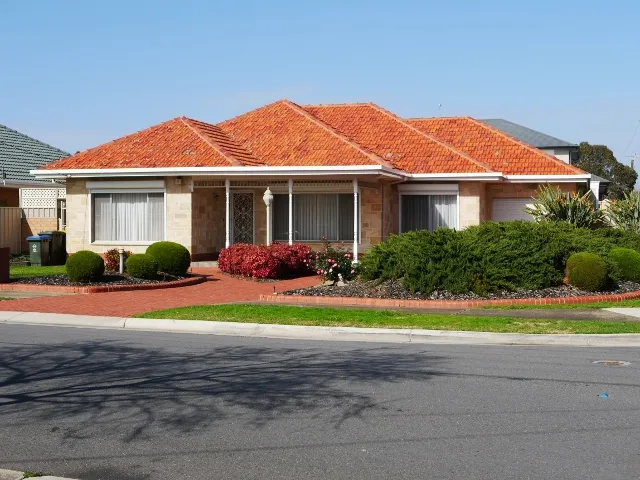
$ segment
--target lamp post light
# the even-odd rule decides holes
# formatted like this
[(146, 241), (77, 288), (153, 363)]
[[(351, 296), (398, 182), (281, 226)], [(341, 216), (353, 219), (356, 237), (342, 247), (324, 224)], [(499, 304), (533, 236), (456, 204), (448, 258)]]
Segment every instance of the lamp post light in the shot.
[(274, 197), (268, 186), (267, 189), (264, 193), (263, 198), (266, 208), (266, 217), (267, 224), (266, 229), (267, 235), (266, 242), (267, 246), (271, 245), (271, 205), (273, 201)]

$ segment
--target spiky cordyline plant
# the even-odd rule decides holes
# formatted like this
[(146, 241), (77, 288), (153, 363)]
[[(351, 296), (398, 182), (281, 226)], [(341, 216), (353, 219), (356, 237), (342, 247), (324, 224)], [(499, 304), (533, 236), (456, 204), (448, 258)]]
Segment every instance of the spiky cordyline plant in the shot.
[(607, 204), (605, 215), (608, 221), (614, 228), (618, 228), (622, 230), (631, 231), (640, 235), (640, 192), (635, 191), (630, 193), (625, 193), (624, 198), (619, 200), (610, 200)]
[(593, 195), (590, 191), (581, 196), (577, 193), (563, 193), (558, 186), (543, 185), (539, 189), (537, 195), (533, 197), (534, 207), (527, 207), (526, 211), (533, 216), (537, 222), (550, 221), (567, 222), (577, 227), (590, 228), (594, 228), (602, 225), (604, 220), (604, 216), (602, 211), (595, 208), (595, 204)]

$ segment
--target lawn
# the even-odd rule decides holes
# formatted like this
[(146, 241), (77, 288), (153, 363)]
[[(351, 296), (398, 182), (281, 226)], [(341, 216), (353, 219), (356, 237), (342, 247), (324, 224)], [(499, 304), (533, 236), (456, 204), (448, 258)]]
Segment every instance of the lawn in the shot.
[(53, 275), (66, 274), (65, 265), (55, 266), (30, 266), (14, 265), (10, 267), (10, 278), (18, 278), (33, 277)]
[(272, 324), (326, 326), (413, 328), (440, 330), (471, 331), (542, 334), (556, 333), (595, 334), (630, 333), (640, 333), (640, 323), (624, 322), (530, 319), (503, 317), (480, 317), (469, 315), (443, 315), (400, 312), (388, 310), (306, 307), (271, 305), (233, 305), (194, 306), (155, 311), (137, 315), (142, 318), (198, 320)]
[(582, 304), (570, 304), (548, 305), (520, 305), (498, 306), (477, 307), (482, 309), (501, 310), (514, 310), (537, 309), (594, 309), (609, 308), (632, 307), (640, 307), (640, 299), (632, 299), (628, 300), (603, 302), (598, 302)]

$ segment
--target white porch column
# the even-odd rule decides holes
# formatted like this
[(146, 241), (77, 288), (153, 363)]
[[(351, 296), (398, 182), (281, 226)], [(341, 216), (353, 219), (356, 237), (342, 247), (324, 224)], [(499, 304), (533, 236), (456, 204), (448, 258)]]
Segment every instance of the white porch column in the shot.
[(228, 248), (230, 245), (230, 180), (225, 178), (225, 248)]
[(270, 246), (272, 242), (271, 238), (272, 236), (272, 229), (271, 206), (274, 198), (272, 193), (269, 187), (266, 188), (268, 189), (264, 192), (263, 199), (266, 206), (266, 245)]
[(595, 205), (596, 209), (599, 208), (599, 194), (600, 182), (598, 181), (591, 180), (590, 183), (590, 188), (594, 196), (595, 200)]
[(288, 199), (289, 203), (288, 216), (288, 241), (289, 245), (293, 244), (294, 235), (293, 226), (293, 180), (289, 178), (288, 183), (288, 192), (289, 196)]
[(359, 239), (358, 236), (359, 232), (358, 211), (358, 180), (354, 178), (353, 182), (353, 186), (354, 206), (353, 204), (354, 212), (354, 221), (353, 225), (354, 229), (354, 235), (353, 252), (354, 262), (358, 262), (358, 243)]

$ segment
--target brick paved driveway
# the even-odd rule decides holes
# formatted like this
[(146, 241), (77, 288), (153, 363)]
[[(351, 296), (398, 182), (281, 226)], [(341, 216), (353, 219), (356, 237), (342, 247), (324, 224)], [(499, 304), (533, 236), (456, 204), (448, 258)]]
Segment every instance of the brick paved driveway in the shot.
[(0, 311), (24, 311), (113, 316), (129, 316), (147, 311), (184, 306), (258, 300), (260, 294), (272, 293), (275, 285), (276, 291), (282, 291), (294, 288), (300, 288), (318, 284), (320, 280), (316, 276), (276, 282), (257, 282), (233, 278), (222, 274), (216, 268), (193, 268), (194, 273), (207, 276), (208, 281), (198, 285), (170, 289), (148, 290), (104, 293), (83, 295), (72, 295), (11, 300), (0, 302)]

